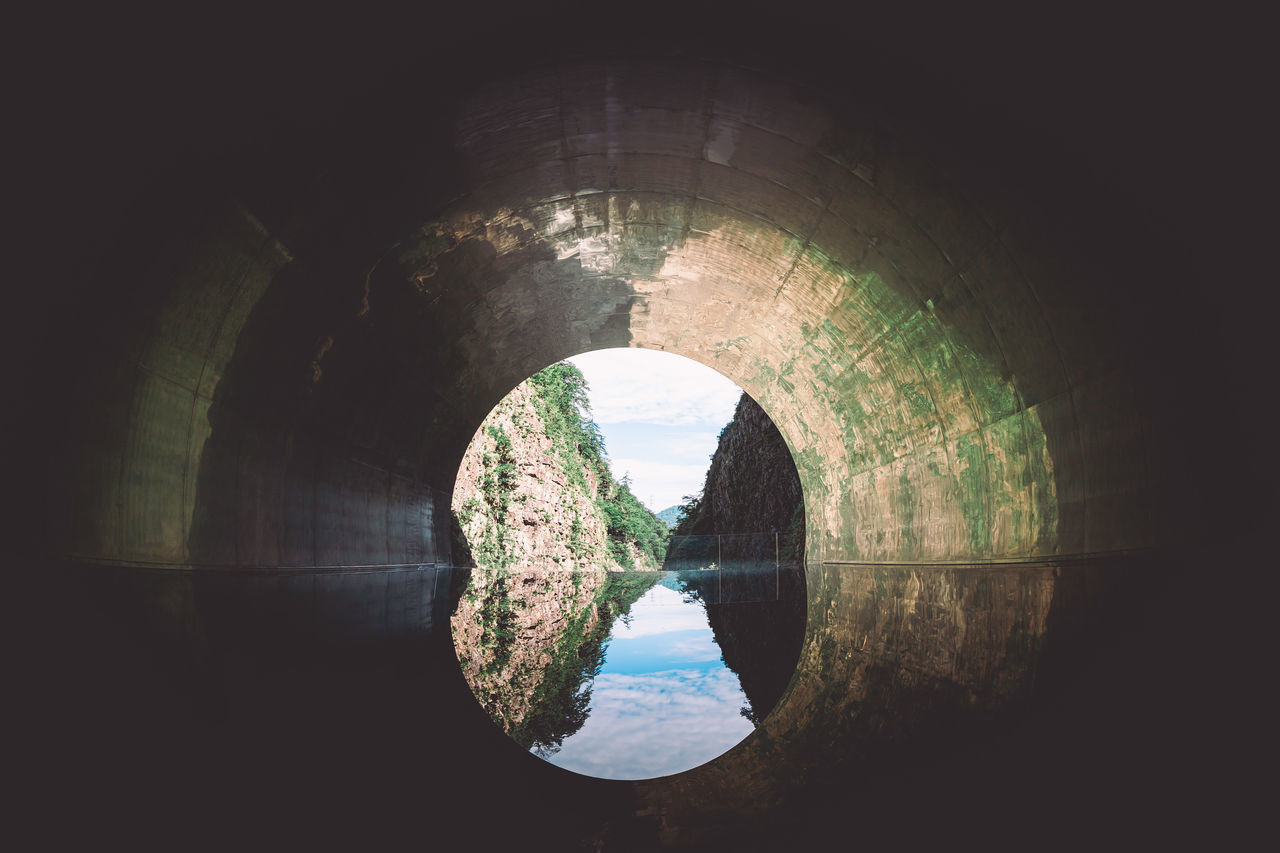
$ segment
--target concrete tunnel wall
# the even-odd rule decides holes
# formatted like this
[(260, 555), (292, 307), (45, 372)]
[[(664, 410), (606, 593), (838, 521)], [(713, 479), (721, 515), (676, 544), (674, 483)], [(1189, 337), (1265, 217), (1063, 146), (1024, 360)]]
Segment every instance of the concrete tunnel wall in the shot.
[[(21, 768), (47, 834), (72, 802), (103, 825), (191, 839), (192, 827), (221, 826), (238, 843), (255, 809), (288, 800), (282, 831), (329, 836), (332, 815), (351, 814), (360, 843), (398, 807), (410, 835), (458, 824), (526, 842), (529, 828), (604, 804), (619, 840), (653, 822), (676, 845), (728, 827), (757, 849), (816, 846), (826, 833), (904, 839), (1096, 837), (1110, 819), (1184, 843), (1188, 816), (1222, 838), (1211, 804), (1235, 796), (1231, 760), (1257, 752), (1241, 693), (1259, 680), (1245, 650), (1265, 648), (1261, 562), (1240, 545), (1267, 528), (1274, 476), (1267, 467), (1270, 303), (1240, 251), (1260, 228), (1243, 197), (1258, 185), (1240, 115), (1263, 114), (1231, 52), (1207, 46), (1199, 15), (1182, 42), (1154, 37), (1149, 16), (1079, 11), (1040, 32), (1025, 19), (890, 22), (855, 6), (857, 26), (831, 27), (811, 10), (747, 3), (698, 15), (618, 6), (625, 28), (536, 8), (503, 29), (484, 5), (464, 13), (430, 7), (418, 28), (377, 20), (378, 37), (357, 45), (358, 19), (344, 14), (330, 40), (310, 39), (302, 20), (205, 20), (207, 44), (56, 27), (62, 46), (29, 67), (64, 83), (30, 124), (41, 147), (24, 213), (45, 227), (30, 271), (11, 274), (11, 343), (30, 394), (4, 414), (18, 427), (10, 456), (24, 495), (9, 594), (31, 716)], [(439, 628), (449, 572), (445, 514), (458, 459), (487, 408), (534, 369), (587, 348), (657, 345), (701, 359), (744, 385), (778, 421), (803, 473), (809, 521), (809, 630), (788, 695), (742, 746), (687, 774), (624, 787), (558, 772), (507, 742), (470, 699)], [(526, 807), (523, 818), (496, 820), (478, 790)], [(305, 566), (404, 565), (392, 571), (307, 571)]]
[(99, 271), (102, 278), (133, 277), (127, 324), (101, 328), (103, 358), (83, 371), (83, 429), (62, 459), (53, 536), (68, 556), (133, 563), (270, 567), (448, 563), (447, 508), (457, 463), (480, 420), (505, 392), (544, 365), (589, 349), (622, 345), (666, 349), (704, 362), (740, 384), (768, 410), (794, 452), (805, 492), (810, 561), (975, 561), (1109, 552), (1150, 546), (1179, 532), (1157, 500), (1163, 479), (1159, 418), (1153, 417), (1140, 314), (1119, 313), (1125, 277), (1085, 227), (1043, 238), (1061, 223), (1011, 190), (947, 164), (899, 127), (834, 97), (815, 97), (766, 74), (714, 62), (619, 62), (566, 64), (475, 87), (440, 109), (388, 181), (363, 186), (322, 183), (302, 157), (257, 163), (225, 187), (187, 187), (155, 202)]
[[(474, 87), (404, 133), (400, 157), (374, 182), (355, 167), (377, 151), (320, 151), (339, 176), (316, 179), (309, 157), (266, 157), (218, 185), (180, 186), (155, 198), (100, 268), (102, 281), (128, 281), (112, 320), (82, 326), (99, 356), (75, 377), (88, 398), (62, 456), (61, 525), (48, 539), (79, 560), (200, 569), (189, 584), (138, 578), (154, 619), (202, 646), (256, 641), (216, 606), (228, 600), (291, 625), (310, 625), (342, 609), (384, 631), (401, 619), (383, 585), (248, 577), (229, 595), (211, 574), (220, 570), (450, 564), (448, 506), (459, 459), (484, 416), (513, 386), (548, 363), (594, 348), (644, 345), (693, 357), (735, 380), (770, 412), (795, 456), (806, 498), (808, 621), (797, 670), (779, 703), (749, 739), (717, 760), (678, 776), (634, 785), (639, 801), (662, 812), (671, 838), (780, 807), (810, 778), (875, 756), (877, 731), (910, 741), (943, 719), (985, 719), (1023, 703), (1046, 645), (1134, 580), (1123, 561), (1062, 571), (1074, 558), (1175, 544), (1186, 534), (1160, 494), (1175, 476), (1160, 396), (1169, 389), (1146, 350), (1148, 317), (1124, 309), (1128, 275), (1100, 234), (949, 160), (925, 139), (838, 98), (819, 99), (769, 75), (715, 62), (566, 64)], [(1167, 275), (1155, 257), (1141, 257), (1140, 275)], [(1012, 567), (976, 574), (961, 567), (1006, 562)]]

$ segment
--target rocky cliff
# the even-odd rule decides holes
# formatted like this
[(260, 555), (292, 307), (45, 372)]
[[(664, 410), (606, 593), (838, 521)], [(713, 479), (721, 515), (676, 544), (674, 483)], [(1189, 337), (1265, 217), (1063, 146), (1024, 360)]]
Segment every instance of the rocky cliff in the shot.
[(526, 382), (510, 393), (488, 416), (466, 452), (455, 487), (453, 506), (473, 561), (477, 566), (498, 568), (520, 563), (552, 564), (566, 568), (615, 567), (609, 558), (605, 522), (596, 502), (601, 487), (595, 472), (583, 464), (566, 471), (534, 403), (534, 387)]
[(604, 454), (604, 445), (586, 407), (586, 381), (573, 365), (563, 363), (547, 368), (513, 390), (489, 413), (465, 454), (456, 482), (452, 506), (464, 540), (458, 550), (476, 566), (489, 568), (543, 566), (571, 569), (659, 569), (666, 549), (667, 526), (637, 502), (627, 486), (614, 481)]
[[(800, 481), (789, 450), (773, 421), (745, 392), (739, 400), (732, 420), (721, 432), (701, 495), (682, 506), (682, 517), (672, 533), (677, 536), (697, 536), (715, 534), (778, 534), (784, 562), (793, 563), (804, 556), (804, 512)], [(773, 541), (769, 535), (760, 535), (758, 544), (773, 558)]]
[[(709, 621), (727, 666), (737, 674), (750, 705), (743, 713), (756, 724), (772, 710), (793, 674), (805, 632), (805, 587), (801, 562), (804, 551), (804, 514), (800, 482), (790, 452), (769, 416), (744, 392), (731, 421), (722, 431), (700, 496), (684, 505), (671, 542), (668, 567), (685, 568), (714, 560), (722, 572), (688, 572), (682, 576), (682, 590), (704, 601)], [(775, 560), (788, 568), (775, 570)]]
[(571, 571), (553, 568), (465, 569), (466, 587), (451, 619), (455, 649), (470, 689), (492, 719), (519, 744), (545, 755), (557, 751), (562, 740), (577, 731), (585, 722), (593, 677), (599, 672), (613, 620), (628, 613), (632, 604), (659, 578), (654, 572)]
[(561, 363), (540, 372), (512, 391), (490, 412), (470, 445), (459, 470), (452, 506), (457, 521), (455, 559), (459, 568), (451, 626), (458, 659), (471, 690), (492, 719), (520, 745), (545, 753), (556, 751), (562, 739), (582, 727), (590, 697), (590, 681), (598, 669), (612, 624), (658, 577), (633, 570), (659, 568), (665, 554), (668, 527), (639, 504), (626, 485), (613, 480), (599, 433), (588, 412), (585, 380), (573, 365)]

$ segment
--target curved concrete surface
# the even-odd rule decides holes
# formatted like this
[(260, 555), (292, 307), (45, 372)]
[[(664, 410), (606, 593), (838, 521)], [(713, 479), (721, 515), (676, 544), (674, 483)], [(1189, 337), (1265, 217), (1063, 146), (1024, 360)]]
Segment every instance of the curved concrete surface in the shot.
[[(770, 412), (796, 457), (806, 496), (811, 562), (975, 560), (1105, 552), (1149, 546), (1180, 529), (1161, 513), (1161, 441), (1146, 379), (1162, 362), (1148, 358), (1151, 319), (1119, 301), (1133, 272), (1100, 249), (1086, 222), (1054, 242), (1042, 234), (1055, 223), (1034, 207), (942, 169), (879, 122), (814, 98), (802, 104), (789, 87), (766, 75), (713, 62), (667, 60), (658, 74), (640, 59), (560, 66), (497, 81), (461, 98), (451, 123), (399, 129), (399, 134), (445, 138), (409, 151), (397, 170), (331, 199), (306, 197), (293, 184), (314, 181), (296, 162), (275, 163), (240, 192), (186, 188), (176, 217), (172, 199), (154, 200), (141, 239), (152, 255), (137, 274), (150, 310), (134, 319), (125, 359), (105, 358), (85, 376), (112, 404), (115, 423), (85, 417), (82, 452), (65, 457), (63, 477), (80, 490), (56, 538), (70, 554), (91, 559), (235, 566), (319, 566), (449, 562), (437, 530), (462, 450), (489, 407), (533, 371), (581, 351), (612, 346), (660, 347), (702, 361), (737, 382)], [(416, 177), (436, 168), (452, 178), (446, 188), (427, 196)], [(1144, 276), (1178, 275), (1152, 261)]]
[[(1017, 832), (1055, 812), (1013, 780), (1020, 773), (1060, 802), (1081, 777), (1114, 793), (1064, 747), (1026, 757), (1054, 742), (1075, 683), (1160, 703), (1169, 697), (1167, 661), (1136, 685), (1096, 659), (1109, 644), (1141, 656), (1154, 640), (1131, 626), (1173, 630), (1182, 557), (1212, 542), (1230, 475), (1187, 449), (1204, 426), (1187, 419), (1188, 392), (1214, 371), (1187, 347), (1217, 332), (1183, 295), (1206, 286), (1143, 195), (1164, 154), (1116, 187), (1143, 137), (1132, 123), (1112, 147), (1072, 123), (1122, 110), (1102, 70), (1066, 86), (1055, 70), (1066, 37), (1038, 60), (988, 39), (986, 60), (953, 78), (941, 35), (890, 50), (865, 43), (853, 59), (832, 51), (834, 35), (790, 43), (745, 12), (721, 40), (695, 33), (645, 48), (662, 28), (641, 22), (609, 46), (592, 47), (586, 22), (521, 18), (497, 35), (394, 60), (367, 46), (318, 78), (267, 62), (226, 81), (193, 73), (214, 94), (178, 108), (178, 120), (217, 132), (169, 151), (173, 164), (113, 212), (110, 178), (84, 192), (90, 214), (111, 213), (102, 237), (89, 235), (48, 328), (60, 347), (33, 376), (33, 403), (54, 415), (30, 444), (48, 470), (44, 500), (31, 507), (34, 554), (66, 576), (82, 611), (125, 622), (121, 649), (164, 647), (174, 656), (130, 682), (147, 696), (175, 672), (193, 672), (182, 702), (212, 702), (207, 737), (265, 739), (250, 706), (260, 702), (275, 726), (307, 728), (302, 700), (331, 682), (403, 703), (374, 741), (421, 740), (405, 754), (432, 754), (407, 707), (473, 738), (412, 784), (369, 783), (397, 808), (423, 797), (473, 817), (451, 780), (484, 787), (496, 776), (531, 780), (530, 820), (557, 795), (575, 804), (557, 844), (773, 844), (842, 829), (885, 838), (910, 822), (904, 791), (949, 822), (980, 807), (963, 769), (1014, 809)], [(616, 345), (659, 348), (697, 359), (735, 380), (768, 410), (795, 455), (806, 499), (809, 623), (800, 669), (776, 710), (745, 744), (699, 770), (630, 787), (566, 778), (498, 745), (457, 703), (466, 686), (438, 659), (405, 698), (387, 686), (418, 665), (410, 649), (436, 648), (450, 562), (447, 507), (461, 453), (488, 409), (533, 371), (579, 352)], [(977, 88), (999, 77), (993, 57), (1018, 60), (1049, 93), (1018, 122), (989, 107), (1021, 91)], [(309, 779), (299, 810), (333, 795), (321, 768), (274, 753), (242, 771)], [(1082, 733), (1062, 737), (1094, 759), (1122, 739), (1086, 701)], [(368, 775), (411, 776), (401, 765), (356, 756), (350, 731), (328, 747)], [(293, 654), (324, 660), (305, 687), (268, 688)], [(207, 754), (190, 766), (162, 765), (196, 787), (233, 771)], [(347, 696), (319, 717), (335, 725), (378, 716)], [(1156, 739), (1120, 765), (1155, 776)], [(138, 145), (164, 123), (144, 116), (125, 138)], [(578, 48), (548, 53), (534, 33), (559, 34)], [(297, 95), (273, 118), (273, 84)], [(163, 738), (141, 725), (133, 734), (157, 754)], [(325, 67), (307, 47), (296, 46), (301, 69)], [(1144, 799), (1128, 816), (1145, 820), (1156, 806)], [(1097, 99), (1094, 112), (1073, 103), (1072, 92)]]

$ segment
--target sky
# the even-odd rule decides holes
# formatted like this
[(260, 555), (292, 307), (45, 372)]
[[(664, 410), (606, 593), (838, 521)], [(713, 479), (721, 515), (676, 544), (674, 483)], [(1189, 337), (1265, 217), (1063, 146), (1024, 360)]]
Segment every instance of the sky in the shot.
[(679, 592), (656, 585), (632, 606), (629, 626), (620, 618), (614, 621), (603, 667), (593, 681), (588, 716), (581, 729), (563, 740), (560, 751), (546, 760), (571, 771), (608, 779), (646, 779), (682, 772), (718, 757), (748, 736), (755, 726), (739, 713), (748, 703), (737, 676), (724, 665), (702, 604), (684, 601)]
[(671, 353), (637, 348), (595, 350), (569, 359), (587, 378), (592, 417), (600, 428), (615, 479), (630, 475), (632, 493), (654, 513), (683, 502), (684, 496), (700, 492), (721, 429), (731, 420), (741, 389), (724, 376), (697, 362)]

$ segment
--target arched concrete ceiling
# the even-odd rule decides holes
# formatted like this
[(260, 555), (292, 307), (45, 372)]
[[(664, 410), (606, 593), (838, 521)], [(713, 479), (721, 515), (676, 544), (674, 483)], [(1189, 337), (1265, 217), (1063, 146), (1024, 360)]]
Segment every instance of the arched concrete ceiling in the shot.
[[(769, 410), (795, 453), (805, 488), (811, 561), (972, 561), (1105, 552), (1151, 546), (1162, 520), (1152, 517), (1148, 414), (1141, 409), (1126, 351), (1135, 328), (1098, 321), (1113, 272), (1093, 266), (1092, 246), (1026, 239), (1037, 212), (939, 167), (886, 123), (762, 74), (712, 61), (561, 64), (467, 90), (447, 128), (447, 146), (423, 145), (400, 185), (361, 187), (355, 199), (309, 198), (268, 186), (256, 213), (252, 202), (210, 192), (159, 250), (148, 296), (162, 307), (137, 330), (135, 364), (120, 366), (112, 429), (88, 442), (66, 476), (83, 491), (62, 540), (80, 557), (217, 565), (368, 565), (448, 561), (440, 531), (457, 461), (481, 418), (506, 391), (544, 365), (586, 350), (617, 345), (662, 348), (697, 359), (735, 380)], [(422, 198), (421, 175), (447, 172), (452, 198)], [(322, 220), (356, 201), (336, 226)]]
[[(1058, 567), (1074, 556), (1195, 542), (1229, 545), (1267, 520), (1266, 417), (1269, 305), (1237, 259), (1252, 211), (1224, 187), (1254, 187), (1234, 115), (1264, 113), (1222, 48), (1201, 63), (1200, 20), (1166, 41), (1143, 15), (1078, 16), (1044, 27), (1019, 17), (981, 38), (986, 22), (891, 21), (867, 13), (852, 27), (806, 10), (741, 3), (734, 14), (664, 9), (614, 27), (543, 6), (502, 27), (484, 6), (411, 27), (380, 19), (377, 39), (316, 38), (293, 16), (273, 28), (227, 17), (190, 58), (182, 37), (146, 49), (90, 30), (72, 35), (63, 96), (45, 99), (36, 211), (55, 223), (30, 276), (14, 276), (14, 290), (52, 292), (54, 305), (14, 331), (32, 392), (18, 448), (33, 482), (26, 537), (42, 555), (168, 567), (295, 567), (448, 563), (445, 515), (458, 458), (490, 405), (544, 364), (596, 346), (661, 346), (712, 365), (750, 390), (778, 422), (802, 469), (810, 527), (809, 636), (788, 697), (745, 748), (668, 785), (639, 786), (648, 805), (685, 809), (692, 827), (736, 796), (743, 810), (768, 808), (779, 789), (831, 782), (861, 756), (856, 727), (882, 725), (875, 703), (923, 716), (949, 701), (985, 712), (1022, 687), (1050, 622), (1091, 610), (1117, 564), (1090, 565), (1065, 582)], [(1203, 645), (1240, 623), (1238, 585), (1229, 579), (1183, 592), (1183, 604), (1213, 591), (1231, 601), (1183, 630), (1183, 612), (1162, 614), (1165, 633), (1220, 668)], [(146, 603), (180, 621), (190, 618), (191, 585), (177, 580)], [(248, 610), (279, 592), (267, 570), (250, 585)], [(361, 606), (336, 574), (323, 601)], [(1008, 143), (1003, 111), (1033, 116)], [(1164, 695), (1184, 699), (1179, 661)], [(1219, 308), (1235, 334), (1218, 338)]]

